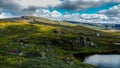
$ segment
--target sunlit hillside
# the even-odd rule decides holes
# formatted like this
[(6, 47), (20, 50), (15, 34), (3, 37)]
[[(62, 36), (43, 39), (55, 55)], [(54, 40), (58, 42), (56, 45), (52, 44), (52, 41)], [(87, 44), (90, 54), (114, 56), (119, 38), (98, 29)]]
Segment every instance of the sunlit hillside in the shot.
[(112, 52), (120, 53), (120, 34), (119, 32), (113, 33), (111, 34), (110, 32), (97, 30), (86, 27), (81, 25), (77, 25), (66, 22), (58, 21), (53, 21), (48, 19), (42, 18), (33, 17), (29, 16), (24, 16), (20, 18), (1, 19), (0, 22), (0, 67), (3, 68), (46, 68), (50, 67), (48, 68), (95, 68), (94, 66), (87, 64), (83, 63), (82, 60), (83, 59), (79, 60), (74, 54), (81, 53), (114, 53)]

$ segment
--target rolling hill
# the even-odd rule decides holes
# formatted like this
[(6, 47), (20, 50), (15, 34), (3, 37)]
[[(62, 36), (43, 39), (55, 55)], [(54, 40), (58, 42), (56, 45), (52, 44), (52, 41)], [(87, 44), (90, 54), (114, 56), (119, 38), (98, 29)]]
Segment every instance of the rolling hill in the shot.
[(101, 30), (97, 30), (93, 28), (90, 28), (85, 26), (73, 24), (68, 22), (54, 21), (48, 19), (35, 17), (33, 16), (23, 16), (19, 18), (0, 19), (0, 67), (3, 68), (49, 68), (47, 67), (52, 68), (95, 68), (94, 66), (87, 64), (82, 63), (82, 61), (78, 60), (74, 55), (74, 54), (81, 53), (111, 53), (115, 52), (116, 53), (120, 53), (120, 33), (118, 32), (114, 33), (110, 32), (106, 32)]

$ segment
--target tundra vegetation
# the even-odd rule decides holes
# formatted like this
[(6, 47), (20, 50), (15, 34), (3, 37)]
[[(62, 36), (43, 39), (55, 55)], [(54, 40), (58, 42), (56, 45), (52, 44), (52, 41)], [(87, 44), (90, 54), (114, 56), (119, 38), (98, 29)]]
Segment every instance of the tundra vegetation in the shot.
[(72, 24), (67, 22), (53, 21), (47, 19), (34, 17), (30, 16), (24, 16), (20, 18), (18, 18), (4, 19), (0, 20), (0, 67), (3, 68), (95, 68), (97, 67), (87, 64), (83, 63), (83, 62), (74, 56), (74, 54), (81, 53), (111, 53), (115, 52), (116, 53), (120, 53), (120, 43), (120, 32), (112, 33), (99, 30), (97, 30), (80, 25), (78, 25)]

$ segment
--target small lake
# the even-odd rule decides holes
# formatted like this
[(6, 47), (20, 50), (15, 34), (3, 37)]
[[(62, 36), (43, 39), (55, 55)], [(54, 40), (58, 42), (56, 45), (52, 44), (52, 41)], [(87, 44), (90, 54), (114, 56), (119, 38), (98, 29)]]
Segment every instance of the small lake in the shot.
[(87, 57), (86, 56), (83, 62), (86, 63), (94, 65), (98, 67), (99, 68), (120, 68), (120, 55), (118, 54), (108, 54), (104, 55), (98, 54), (94, 54), (96, 55), (92, 55)]

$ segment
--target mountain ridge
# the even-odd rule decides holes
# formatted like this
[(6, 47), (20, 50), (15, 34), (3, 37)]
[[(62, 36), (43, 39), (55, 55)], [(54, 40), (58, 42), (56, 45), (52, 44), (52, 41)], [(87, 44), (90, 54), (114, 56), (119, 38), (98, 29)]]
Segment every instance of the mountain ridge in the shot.
[(118, 30), (120, 29), (120, 24), (118, 23), (85, 23), (73, 21), (65, 21), (68, 22), (75, 24), (88, 26), (95, 27), (99, 27), (100, 29), (109, 30), (113, 29)]

